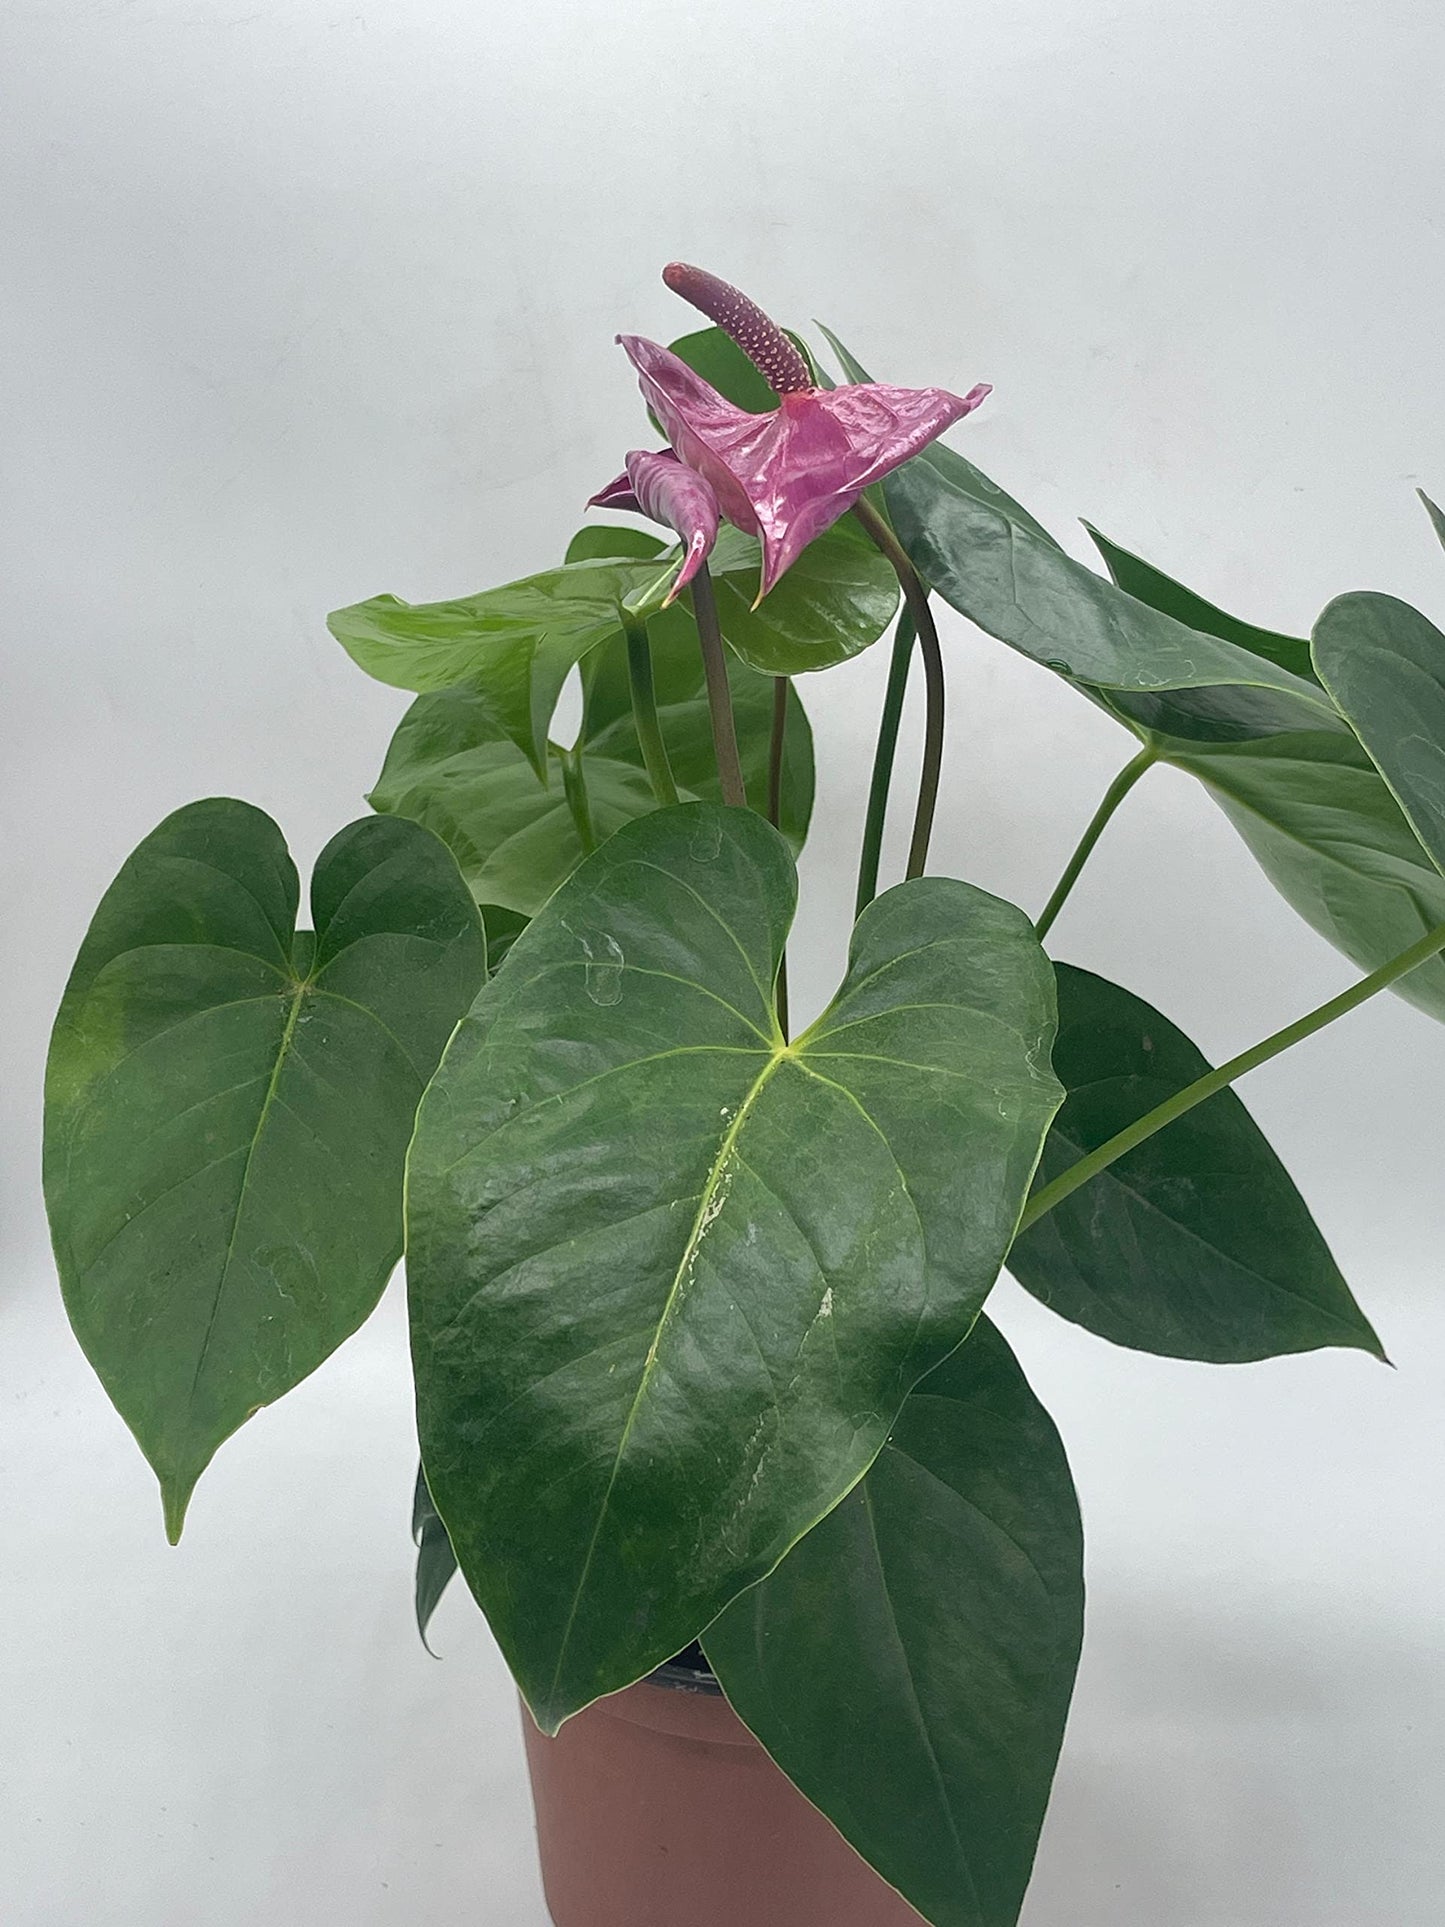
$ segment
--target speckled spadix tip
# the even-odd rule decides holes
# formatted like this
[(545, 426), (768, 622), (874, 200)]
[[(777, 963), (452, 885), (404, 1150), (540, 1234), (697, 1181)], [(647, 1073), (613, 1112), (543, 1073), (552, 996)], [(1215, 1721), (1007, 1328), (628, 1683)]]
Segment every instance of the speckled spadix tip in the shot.
[(666, 265), (662, 277), (665, 285), (708, 317), (742, 349), (778, 396), (812, 389), (812, 376), (806, 360), (784, 331), (752, 300), (735, 287), (704, 270), (680, 261)]

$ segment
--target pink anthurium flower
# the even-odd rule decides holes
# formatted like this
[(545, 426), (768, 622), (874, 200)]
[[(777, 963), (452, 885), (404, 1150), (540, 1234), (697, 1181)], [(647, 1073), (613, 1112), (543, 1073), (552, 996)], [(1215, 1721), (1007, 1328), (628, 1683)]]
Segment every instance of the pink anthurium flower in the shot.
[(675, 530), (685, 544), (683, 563), (661, 606), (667, 607), (699, 570), (716, 541), (720, 517), (718, 501), (710, 482), (668, 451), (633, 451), (627, 454), (625, 472), (591, 498), (587, 506), (613, 507), (644, 515)]
[(737, 290), (698, 269), (672, 264), (663, 279), (721, 325), (749, 355), (781, 397), (779, 409), (758, 416), (733, 405), (668, 349), (638, 336), (617, 337), (639, 373), (641, 389), (681, 463), (708, 482), (727, 521), (762, 540), (763, 558), (759, 601), (812, 541), (854, 506), (866, 488), (890, 473), (980, 404), (991, 389), (982, 383), (962, 397), (940, 389), (913, 389), (870, 383), (825, 390), (815, 387), (805, 359), (784, 332)]

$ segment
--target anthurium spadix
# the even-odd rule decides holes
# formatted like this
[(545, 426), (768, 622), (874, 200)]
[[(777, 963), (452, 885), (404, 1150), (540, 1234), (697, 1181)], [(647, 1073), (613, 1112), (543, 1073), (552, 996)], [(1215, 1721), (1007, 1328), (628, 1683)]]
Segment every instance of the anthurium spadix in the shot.
[(675, 264), (664, 273), (666, 282), (717, 321), (753, 360), (781, 397), (778, 409), (757, 415), (730, 402), (669, 349), (637, 335), (617, 337), (639, 374), (643, 395), (681, 462), (709, 482), (724, 517), (737, 528), (760, 538), (763, 556), (759, 601), (807, 546), (854, 506), (867, 487), (888, 475), (978, 406), (991, 390), (981, 383), (963, 397), (938, 388), (914, 389), (869, 382), (827, 391), (814, 386), (806, 362), (786, 334), (736, 290), (699, 270)]

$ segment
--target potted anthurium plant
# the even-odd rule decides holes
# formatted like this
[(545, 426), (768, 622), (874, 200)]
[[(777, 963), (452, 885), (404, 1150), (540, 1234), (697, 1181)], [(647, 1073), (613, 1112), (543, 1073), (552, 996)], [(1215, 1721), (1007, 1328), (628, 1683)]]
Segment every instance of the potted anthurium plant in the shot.
[[(1070, 1700), (1083, 1616), (1080, 1519), (1061, 1443), (984, 1308), (1001, 1266), (1058, 1313), (1125, 1347), (1224, 1364), (1329, 1346), (1382, 1350), (1285, 1170), (1230, 1085), (1389, 985), (1437, 1017), (1445, 996), (1445, 635), (1388, 595), (1346, 594), (1304, 640), (1242, 623), (1099, 536), (1107, 577), (1072, 559), (1028, 512), (937, 439), (985, 396), (876, 384), (836, 341), (842, 386), (742, 295), (693, 268), (664, 277), (713, 324), (666, 347), (622, 336), (664, 447), (635, 451), (596, 502), (648, 523), (592, 523), (539, 575), (459, 600), (415, 606), (383, 594), (334, 614), (331, 629), (366, 673), (413, 693), (362, 819), (339, 832), (315, 865), (308, 929), (281, 831), (247, 803), (217, 798), (178, 810), (127, 859), (96, 915), (63, 998), (49, 1060), (46, 1183), (62, 1285), (79, 1340), (159, 1478), (172, 1541), (211, 1455), (249, 1416), (303, 1379), (368, 1316), (405, 1247), (421, 1458), (416, 1504), (420, 1619), (459, 1566), (524, 1698), (547, 1890), (558, 1927), (1011, 1927), (1021, 1908)], [(1217, 1068), (1138, 995), (1045, 954), (1053, 921), (1113, 810), (1156, 763), (1196, 775), (1286, 898), (1365, 973), (1353, 987)], [(928, 868), (945, 721), (937, 600), (1063, 679), (1118, 722), (1133, 745), (1049, 903), (1036, 915)], [(789, 1030), (784, 960), (813, 785), (811, 734), (794, 686), (877, 642), (896, 618), (850, 945), (836, 997), (805, 1029)], [(905, 686), (921, 662), (927, 718), (906, 877), (879, 892), (879, 850)], [(572, 747), (548, 740), (559, 691), (580, 666), (583, 721)]]

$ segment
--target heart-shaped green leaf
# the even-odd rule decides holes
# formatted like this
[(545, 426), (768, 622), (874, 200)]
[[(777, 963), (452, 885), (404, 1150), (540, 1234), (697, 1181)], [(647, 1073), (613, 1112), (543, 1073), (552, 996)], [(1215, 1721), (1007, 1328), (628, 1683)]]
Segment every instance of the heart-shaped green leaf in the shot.
[(1363, 592), (1344, 595), (1329, 603), (1312, 632), (1314, 657), (1319, 676), (1351, 723), (1437, 869), (1445, 873), (1445, 636), (1422, 613), (1392, 596)]
[[(1252, 689), (1271, 693), (1276, 714), (1290, 716), (1294, 726), (1336, 727), (1338, 719), (1330, 700), (1313, 683), (1240, 644), (1196, 630), (1131, 595), (1070, 557), (1006, 496), (974, 471), (945, 461), (938, 445), (887, 477), (883, 489), (896, 532), (922, 576), (943, 598), (986, 632), (1083, 687), (1157, 700), (1161, 691), (1201, 692), (1183, 708), (1209, 718), (1220, 701), (1212, 692)], [(869, 379), (859, 364), (835, 342), (852, 379)], [(1226, 716), (1235, 705), (1225, 697)]]
[(656, 580), (659, 567), (651, 559), (602, 556), (567, 564), (478, 595), (416, 606), (385, 594), (334, 612), (327, 618), (330, 631), (365, 672), (388, 685), (425, 693), (467, 683), (487, 701), (496, 726), (524, 752), (540, 775), (545, 773), (546, 736), (561, 688), (572, 668), (592, 649), (622, 633), (621, 604)]
[[(375, 808), (419, 821), (441, 836), (455, 854), (479, 903), (532, 916), (587, 853), (560, 781), (544, 782), (497, 724), (486, 698), (465, 687), (417, 698), (399, 726), (370, 800)], [(625, 644), (620, 638), (595, 650), (583, 665), (584, 713), (576, 750), (598, 842), (656, 806), (632, 716)], [(721, 799), (697, 632), (686, 611), (676, 606), (650, 622), (658, 714), (675, 779), (687, 798)], [(773, 706), (773, 683), (734, 658), (728, 669), (744, 777), (750, 805), (766, 813)], [(796, 849), (802, 845), (813, 803), (813, 762), (810, 726), (795, 693), (790, 693), (781, 796), (781, 827)]]
[[(1383, 1354), (1296, 1187), (1237, 1095), (1226, 1089), (1122, 1157), (1018, 1236), (1007, 1260), (1009, 1271), (1035, 1296), (1065, 1317), (1118, 1344), (1169, 1356), (1230, 1364), (1335, 1345)], [(1056, 964), (1060, 1025), (1052, 1062), (1069, 1095), (1053, 1124), (1038, 1180), (1045, 1183), (1208, 1071), (1209, 1063), (1185, 1035), (1141, 998), (1087, 971)]]
[(1443, 546), (1445, 546), (1445, 511), (1428, 496), (1422, 488), (1417, 493), (1429, 517), (1437, 537)]
[(616, 834), (552, 896), (458, 1030), (422, 1105), (408, 1167), (408, 1271), (420, 1432), (429, 1485), (461, 1564), (536, 1718), (547, 1729), (678, 1652), (744, 1587), (762, 1577), (868, 1468), (911, 1385), (965, 1335), (1007, 1249), (1059, 1091), (1046, 1066), (1054, 1013), (1051, 971), (1022, 913), (960, 882), (923, 878), (882, 895), (857, 924), (845, 984), (823, 1018), (790, 1045), (777, 1032), (772, 990), (796, 895), (787, 843), (753, 812), (695, 803), (655, 813)]
[[(588, 852), (555, 769), (545, 783), (513, 742), (499, 728), (484, 697), (467, 688), (419, 697), (399, 724), (382, 771), (368, 799), (377, 810), (425, 824), (451, 848), (478, 902), (486, 908), (495, 905), (531, 917)], [(602, 842), (625, 823), (657, 806), (642, 768), (618, 759), (586, 759), (583, 772), (595, 836)]]
[(178, 1536), (191, 1490), (222, 1441), (313, 1370), (370, 1313), (400, 1253), (402, 1166), (417, 1103), (452, 1028), (485, 975), (484, 939), (454, 860), (430, 833), (405, 822), (370, 818), (342, 830), (319, 857), (311, 890), (315, 933), (296, 932), (297, 877), (276, 824), (248, 804), (216, 798), (169, 816), (130, 856), (100, 905), (71, 976), (55, 1026), (47, 1072), (45, 1187), (65, 1304), (83, 1348), (161, 1481), (170, 1536)]
[(705, 1651), (735, 1709), (803, 1792), (934, 1927), (1013, 1927), (1027, 1886), (1071, 1696), (1083, 1628), (1082, 1530), (1070, 1474), (1057, 1434), (999, 1334), (982, 1319), (967, 1342), (914, 1389), (863, 1484), (798, 1544), (772, 1575), (739, 1599), (704, 1634)]

